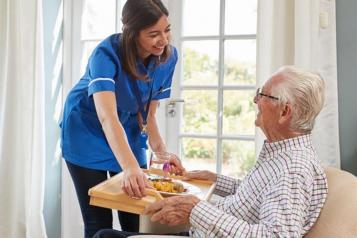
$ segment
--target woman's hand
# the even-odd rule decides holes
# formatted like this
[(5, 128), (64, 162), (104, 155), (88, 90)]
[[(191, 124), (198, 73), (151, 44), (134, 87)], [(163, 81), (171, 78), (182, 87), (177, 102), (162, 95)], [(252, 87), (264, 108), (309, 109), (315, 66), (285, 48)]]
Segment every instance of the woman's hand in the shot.
[(146, 195), (145, 190), (146, 188), (150, 188), (150, 186), (146, 177), (145, 173), (138, 167), (132, 167), (125, 169), (123, 172), (123, 177), (122, 190), (129, 196), (133, 198), (137, 198), (139, 199), (145, 196)]
[(169, 159), (170, 169), (170, 174), (181, 175), (183, 175), (186, 171), (181, 162), (181, 161), (177, 155), (173, 154), (172, 153)]
[(184, 173), (183, 178), (184, 180), (197, 179), (202, 180), (206, 180), (215, 182), (217, 179), (217, 174), (214, 173), (206, 170), (193, 170), (195, 171), (191, 171)]

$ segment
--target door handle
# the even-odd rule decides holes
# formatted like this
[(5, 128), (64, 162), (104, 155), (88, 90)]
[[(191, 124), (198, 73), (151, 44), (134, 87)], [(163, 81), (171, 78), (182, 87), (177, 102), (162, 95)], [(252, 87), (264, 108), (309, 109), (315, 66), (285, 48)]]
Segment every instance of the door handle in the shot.
[(176, 110), (177, 112), (176, 104), (178, 103), (182, 103), (186, 102), (182, 99), (172, 99), (168, 101), (166, 105), (166, 113), (167, 117), (171, 117), (172, 118), (176, 116)]

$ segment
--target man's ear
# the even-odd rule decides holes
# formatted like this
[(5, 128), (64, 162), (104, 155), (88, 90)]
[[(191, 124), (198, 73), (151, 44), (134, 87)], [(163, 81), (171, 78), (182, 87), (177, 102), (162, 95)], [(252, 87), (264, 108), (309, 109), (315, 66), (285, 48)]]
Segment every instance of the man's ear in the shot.
[(293, 109), (291, 104), (289, 103), (284, 104), (286, 105), (281, 106), (281, 109), (279, 121), (280, 124), (286, 124), (284, 123), (290, 122), (290, 121), (292, 117), (292, 111)]

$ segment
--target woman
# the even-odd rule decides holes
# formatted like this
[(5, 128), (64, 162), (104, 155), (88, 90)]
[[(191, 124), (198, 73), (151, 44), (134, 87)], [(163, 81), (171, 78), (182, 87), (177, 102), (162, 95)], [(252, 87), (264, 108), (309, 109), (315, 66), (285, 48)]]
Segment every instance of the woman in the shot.
[[(175, 48), (169, 45), (170, 35), (170, 27), (167, 10), (160, 0), (127, 0), (122, 12), (123, 33), (111, 35), (97, 46), (89, 59), (85, 74), (69, 94), (65, 104), (62, 123), (62, 153), (74, 183), (85, 227), (85, 237), (91, 237), (100, 229), (112, 227), (112, 219), (111, 210), (89, 205), (88, 189), (107, 179), (107, 171), (112, 175), (122, 171), (124, 175), (123, 189), (129, 196), (139, 198), (145, 196), (145, 189), (148, 185), (146, 177), (140, 168), (146, 168), (146, 162), (147, 137), (152, 151), (166, 151), (165, 145), (159, 133), (155, 117), (155, 113), (158, 106), (158, 100), (169, 97), (172, 79), (177, 59), (177, 53)], [(119, 212), (119, 218), (122, 230), (131, 231), (139, 231), (139, 216), (129, 213)]]

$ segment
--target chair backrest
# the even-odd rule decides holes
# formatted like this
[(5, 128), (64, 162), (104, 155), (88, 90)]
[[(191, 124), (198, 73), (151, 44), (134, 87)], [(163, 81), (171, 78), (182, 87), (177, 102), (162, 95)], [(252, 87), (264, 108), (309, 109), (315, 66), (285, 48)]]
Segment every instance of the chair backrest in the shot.
[(317, 221), (305, 237), (306, 238), (318, 238), (322, 237), (327, 238), (334, 238), (338, 237), (349, 238), (357, 238), (357, 177), (347, 172), (337, 169), (328, 167), (330, 168), (325, 168), (328, 182), (328, 195), (325, 204)]

